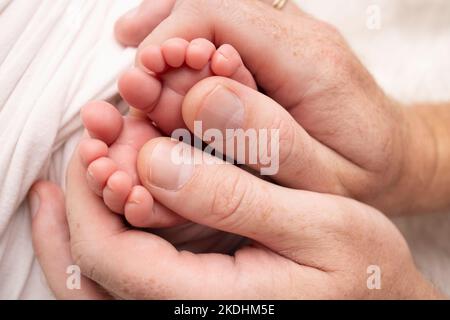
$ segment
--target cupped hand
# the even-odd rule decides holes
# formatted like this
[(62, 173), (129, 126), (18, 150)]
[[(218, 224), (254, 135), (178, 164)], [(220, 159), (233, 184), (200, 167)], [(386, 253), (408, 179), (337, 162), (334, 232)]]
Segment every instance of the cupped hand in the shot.
[[(143, 39), (145, 33), (152, 31), (140, 45), (141, 50), (149, 45), (159, 45), (169, 38), (179, 37), (189, 40), (202, 37), (214, 41), (217, 46), (227, 43), (233, 45), (242, 56), (246, 65), (255, 77), (260, 88), (276, 102), (284, 107), (296, 124), (282, 128), (280, 118), (276, 116), (264, 126), (272, 128), (279, 128), (283, 144), (280, 159), (286, 169), (276, 177), (276, 182), (287, 187), (335, 194), (354, 198), (374, 206), (388, 214), (399, 214), (423, 211), (422, 197), (415, 196), (426, 194), (433, 177), (436, 153), (432, 133), (415, 110), (409, 110), (386, 96), (369, 73), (354, 54), (338, 31), (331, 26), (308, 15), (291, 4), (281, 12), (260, 1), (186, 0), (163, 8), (165, 19), (156, 18), (149, 8), (156, 5), (153, 1), (144, 2), (140, 10), (134, 12), (134, 24), (130, 23), (131, 15), (123, 19), (117, 25), (118, 34), (126, 40), (125, 31), (136, 36), (134, 43)], [(133, 33), (130, 25), (140, 25), (145, 32)], [(247, 118), (255, 117), (257, 106), (252, 106)], [(288, 178), (293, 174), (297, 176), (295, 180)]]
[[(130, 229), (118, 216), (111, 213), (100, 199), (86, 185), (85, 170), (77, 156), (70, 165), (67, 180), (67, 211), (68, 225), (64, 219), (64, 204), (57, 191), (39, 183), (33, 190), (40, 200), (40, 207), (33, 219), (33, 237), (37, 255), (51, 287), (58, 298), (190, 299), (251, 299), (374, 298), (420, 298), (437, 297), (437, 292), (426, 282), (415, 268), (406, 243), (395, 227), (378, 211), (358, 202), (337, 196), (320, 194), (281, 187), (262, 180), (234, 166), (204, 156), (205, 163), (195, 165), (183, 164), (177, 165), (171, 162), (171, 153), (176, 144), (168, 138), (159, 138), (150, 142), (142, 149), (139, 159), (140, 176), (144, 184), (161, 203), (182, 216), (197, 223), (252, 239), (253, 243), (237, 250), (234, 255), (214, 254), (196, 254), (185, 251), (178, 251), (169, 243), (156, 235), (143, 231)], [(68, 264), (77, 264), (83, 273), (82, 290), (74, 292), (65, 287)], [(381, 290), (370, 290), (367, 282), (372, 265), (381, 271)], [(192, 150), (192, 156), (202, 151)]]
[[(229, 80), (218, 78), (208, 79), (197, 85), (185, 99), (183, 114), (188, 128), (201, 112), (210, 93), (232, 93), (245, 111), (242, 126), (246, 128), (279, 128), (282, 133), (280, 171), (273, 179), (282, 186), (264, 181), (236, 167), (213, 161), (193, 166), (187, 164), (175, 165), (169, 158), (175, 143), (163, 138), (149, 142), (141, 152), (139, 160), (140, 179), (159, 202), (183, 217), (199, 224), (251, 238), (254, 244), (240, 248), (234, 255), (181, 253), (161, 237), (142, 231), (129, 229), (118, 216), (112, 214), (86, 184), (85, 171), (78, 158), (74, 158), (69, 169), (67, 192), (68, 224), (63, 220), (64, 206), (60, 199), (49, 201), (52, 194), (38, 184), (34, 189), (42, 202), (33, 220), (34, 245), (50, 285), (59, 297), (73, 297), (62, 284), (64, 264), (77, 263), (85, 275), (83, 289), (76, 298), (220, 298), (419, 298), (437, 297), (438, 293), (424, 280), (414, 266), (407, 245), (395, 227), (378, 211), (355, 201), (336, 196), (298, 190), (302, 188), (353, 196), (394, 212), (401, 212), (404, 208), (402, 195), (394, 200), (385, 194), (401, 195), (412, 188), (398, 168), (405, 164), (406, 171), (412, 170), (404, 155), (414, 150), (408, 126), (416, 120), (388, 100), (334, 30), (300, 12), (284, 15), (254, 1), (192, 1), (186, 0), (177, 5), (170, 16), (149, 36), (147, 43), (158, 43), (169, 37), (185, 36), (187, 23), (196, 37), (206, 37), (221, 43), (228, 42), (238, 48), (269, 98)], [(376, 266), (382, 273), (381, 290), (371, 290), (366, 286), (369, 266)], [(402, 143), (408, 146), (401, 155), (393, 145)], [(60, 252), (64, 258), (57, 261), (49, 252)], [(45, 241), (50, 230), (58, 239)], [(233, 23), (226, 22), (224, 17), (233, 17)], [(386, 169), (385, 161), (391, 161), (392, 166)], [(261, 107), (264, 112), (256, 113), (256, 107)]]

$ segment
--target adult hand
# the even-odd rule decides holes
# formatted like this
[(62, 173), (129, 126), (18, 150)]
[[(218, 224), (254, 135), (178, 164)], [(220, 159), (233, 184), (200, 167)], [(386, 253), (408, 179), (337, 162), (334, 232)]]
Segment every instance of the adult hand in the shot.
[[(449, 206), (449, 198), (445, 186), (450, 179), (449, 174), (443, 174), (447, 157), (438, 158), (438, 149), (436, 141), (436, 125), (430, 125), (430, 119), (423, 119), (420, 108), (408, 109), (386, 96), (337, 31), (332, 27), (292, 7), (280, 12), (259, 1), (251, 0), (234, 1), (218, 0), (179, 0), (168, 16), (160, 25), (148, 8), (157, 5), (150, 1), (145, 3), (134, 15), (136, 25), (143, 26), (142, 30), (152, 31), (140, 46), (141, 49), (152, 44), (160, 44), (169, 38), (180, 37), (189, 40), (200, 37), (214, 41), (217, 46), (226, 43), (233, 45), (241, 54), (247, 66), (253, 73), (261, 89), (287, 110), (292, 121), (286, 122), (287, 115), (269, 108), (264, 110), (257, 105), (244, 105), (246, 113), (242, 126), (246, 129), (254, 125), (258, 128), (279, 128), (282, 142), (280, 158), (283, 168), (275, 178), (277, 183), (292, 188), (331, 193), (354, 198), (374, 206), (389, 214), (413, 213), (422, 211), (443, 209)], [(131, 15), (118, 24), (118, 30), (130, 30)], [(258, 112), (263, 112), (265, 120), (259, 122), (253, 118), (259, 118)], [(144, 26), (144, 17), (154, 22)], [(203, 82), (204, 86), (215, 87), (209, 82)], [(142, 41), (143, 31), (137, 38)], [(446, 147), (446, 154), (450, 154), (450, 148)], [(296, 176), (295, 180), (289, 179), (292, 175)]]
[[(139, 6), (131, 10), (122, 16), (117, 22), (115, 26), (115, 33), (117, 40), (126, 46), (132, 46), (137, 47), (163, 20), (169, 16), (173, 9), (177, 0), (166, 0), (162, 1), (148, 0), (143, 0)], [(285, 11), (294, 12), (298, 10), (298, 8), (292, 1), (288, 2), (282, 9)], [(257, 0), (268, 5), (272, 5), (274, 0)]]
[[(150, 142), (143, 148), (138, 162), (142, 181), (161, 203), (194, 222), (251, 238), (256, 241), (251, 245), (241, 248), (232, 256), (217, 254), (195, 254), (185, 251), (179, 252), (168, 242), (150, 233), (129, 229), (118, 216), (111, 213), (100, 199), (86, 185), (85, 170), (76, 156), (70, 165), (67, 182), (67, 206), (70, 235), (70, 246), (68, 240), (68, 227), (63, 218), (64, 204), (60, 196), (56, 201), (51, 196), (59, 193), (39, 184), (32, 189), (41, 201), (33, 221), (33, 237), (39, 260), (56, 297), (74, 297), (65, 287), (65, 265), (78, 264), (85, 276), (83, 289), (74, 296), (80, 298), (107, 298), (111, 296), (129, 299), (197, 299), (258, 298), (262, 299), (289, 298), (427, 298), (439, 296), (416, 270), (405, 242), (397, 230), (382, 214), (367, 206), (344, 198), (284, 188), (264, 181), (234, 166), (218, 163), (193, 166), (183, 165), (177, 166), (170, 162), (171, 152), (174, 142), (167, 138), (159, 138)], [(367, 270), (370, 265), (377, 265), (381, 271), (381, 290), (369, 290), (367, 286)], [(52, 233), (52, 241), (48, 241), (48, 233)], [(55, 259), (55, 252), (64, 259)]]

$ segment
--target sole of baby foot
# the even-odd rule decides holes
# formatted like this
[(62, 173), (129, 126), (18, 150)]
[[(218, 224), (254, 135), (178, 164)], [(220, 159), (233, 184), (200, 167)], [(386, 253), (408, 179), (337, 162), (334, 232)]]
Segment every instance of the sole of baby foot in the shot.
[[(183, 219), (168, 209), (157, 204), (153, 205), (153, 199), (150, 193), (140, 185), (136, 170), (136, 161), (138, 150), (148, 141), (161, 135), (153, 126), (147, 117), (140, 115), (122, 117), (116, 108), (108, 104), (95, 102), (87, 105), (83, 110), (83, 121), (89, 134), (107, 140), (108, 144), (100, 139), (86, 138), (79, 145), (78, 152), (83, 164), (87, 169), (87, 175), (88, 185), (97, 195), (101, 196), (109, 209), (118, 214), (123, 214), (132, 226), (142, 228), (151, 228), (167, 227), (184, 223)], [(114, 122), (115, 126), (110, 126), (108, 121)]]
[(243, 84), (256, 89), (256, 84), (251, 74), (245, 66), (238, 52), (231, 45), (223, 45), (218, 49), (209, 41), (205, 39), (196, 39), (190, 42), (183, 39), (176, 38), (168, 40), (160, 46), (149, 46), (142, 51), (140, 57), (142, 64), (147, 70), (133, 68), (125, 72), (119, 80), (119, 90), (123, 98), (133, 107), (147, 114), (165, 134), (171, 134), (174, 130), (185, 127), (181, 111), (181, 107), (185, 96), (194, 85), (206, 78), (213, 76), (219, 76), (228, 77)]

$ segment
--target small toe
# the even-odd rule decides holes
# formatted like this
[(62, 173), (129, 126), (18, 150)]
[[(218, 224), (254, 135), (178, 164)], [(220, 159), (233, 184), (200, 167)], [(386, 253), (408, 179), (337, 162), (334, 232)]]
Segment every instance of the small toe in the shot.
[(120, 78), (118, 84), (121, 95), (126, 102), (133, 107), (146, 113), (151, 112), (160, 97), (162, 86), (161, 82), (156, 78), (137, 68), (132, 68), (124, 73)]
[(88, 166), (87, 171), (87, 181), (88, 185), (97, 195), (102, 196), (104, 188), (108, 180), (112, 174), (118, 170), (118, 168), (114, 161), (107, 157), (103, 157), (94, 161)]
[(179, 38), (173, 38), (173, 39), (166, 40), (162, 46), (162, 52), (165, 60), (168, 65), (174, 68), (178, 68), (182, 66), (185, 62), (186, 55), (189, 44), (189, 42), (183, 39)]
[(253, 76), (249, 70), (245, 66), (240, 55), (236, 49), (232, 45), (225, 44), (220, 47), (214, 54), (211, 60), (211, 69), (215, 75), (224, 77), (228, 77), (256, 90), (257, 86)]
[(124, 212), (125, 204), (130, 193), (132, 188), (132, 181), (130, 176), (125, 172), (121, 171), (117, 171), (112, 174), (108, 180), (106, 185), (103, 191), (103, 198), (105, 203), (111, 211), (115, 212), (120, 214)]
[(217, 50), (212, 58), (211, 66), (212, 70), (216, 75), (225, 77), (229, 77), (233, 75), (243, 63), (241, 58), (238, 52), (230, 45), (224, 44)]
[(155, 202), (153, 206), (153, 219), (150, 227), (155, 228), (169, 228), (181, 225), (187, 223), (187, 220), (169, 209), (158, 202)]
[(200, 70), (204, 68), (208, 63), (216, 50), (216, 48), (214, 44), (208, 40), (200, 38), (194, 40), (189, 44), (186, 55), (186, 64), (193, 69)]
[(162, 73), (166, 69), (167, 65), (162, 53), (161, 47), (154, 45), (150, 45), (142, 50), (140, 54), (140, 59), (143, 66), (150, 71), (157, 73)]
[(108, 146), (103, 141), (95, 139), (83, 139), (80, 143), (78, 150), (82, 164), (87, 168), (92, 162), (100, 158), (108, 156)]
[(87, 104), (81, 111), (81, 115), (83, 123), (88, 132), (91, 137), (102, 141), (109, 145), (115, 141), (121, 132), (123, 124), (123, 119), (121, 114), (115, 107), (108, 103), (101, 101), (96, 101)]
[(131, 191), (128, 197), (127, 202), (125, 206), (125, 216), (127, 220), (132, 226), (140, 228), (150, 227), (153, 219), (153, 207), (154, 201), (149, 191), (142, 186), (135, 186)]

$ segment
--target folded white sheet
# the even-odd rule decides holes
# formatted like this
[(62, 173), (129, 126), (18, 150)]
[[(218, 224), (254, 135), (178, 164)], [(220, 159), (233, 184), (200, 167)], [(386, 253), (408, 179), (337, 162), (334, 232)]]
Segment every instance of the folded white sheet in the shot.
[[(120, 71), (133, 62), (134, 50), (121, 48), (113, 39), (113, 26), (115, 19), (139, 1), (107, 0), (0, 0), (0, 274), (0, 298), (13, 299), (52, 298), (33, 253), (30, 234), (30, 220), (25, 199), (28, 189), (37, 178), (49, 178), (63, 186), (66, 165), (79, 138), (81, 125), (78, 116), (81, 106), (91, 99), (113, 99), (117, 94), (115, 81)], [(445, 0), (299, 0), (304, 9), (334, 23), (342, 30), (362, 59), (386, 90), (402, 100), (427, 99), (450, 99), (450, 3)], [(441, 215), (427, 218), (404, 219), (398, 222), (412, 247), (419, 265), (426, 274), (445, 291), (450, 294), (450, 215)], [(367, 6), (380, 5), (382, 17), (381, 31), (372, 31), (366, 28)]]
[(116, 82), (118, 74), (133, 62), (134, 53), (133, 49), (124, 49), (115, 42), (113, 36), (113, 24), (118, 17), (138, 1), (92, 0), (0, 0), (0, 215), (0, 298), (49, 298), (49, 294), (33, 254), (30, 233), (30, 220), (25, 199), (29, 187), (37, 178), (49, 178), (63, 185), (65, 168), (80, 131), (79, 111), (82, 105), (91, 99), (109, 99), (117, 95)]

